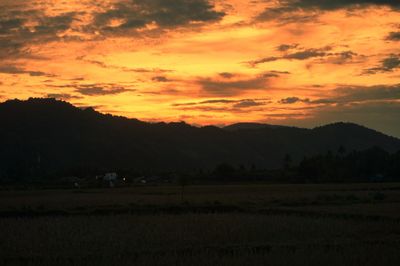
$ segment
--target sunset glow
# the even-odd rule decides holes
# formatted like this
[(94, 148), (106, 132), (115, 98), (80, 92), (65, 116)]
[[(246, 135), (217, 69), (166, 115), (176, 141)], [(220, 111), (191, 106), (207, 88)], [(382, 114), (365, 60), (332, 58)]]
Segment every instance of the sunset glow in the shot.
[(81, 107), (92, 106), (98, 111), (150, 121), (183, 121), (197, 125), (222, 125), (245, 121), (310, 127), (337, 121), (355, 122), (400, 137), (400, 1), (356, 0), (345, 1), (323, 0), (248, 1), (230, 0), (225, 1), (189, 0), (73, 0), (67, 1), (45, 0), (0, 0), (0, 101), (33, 97), (50, 97), (64, 100)]

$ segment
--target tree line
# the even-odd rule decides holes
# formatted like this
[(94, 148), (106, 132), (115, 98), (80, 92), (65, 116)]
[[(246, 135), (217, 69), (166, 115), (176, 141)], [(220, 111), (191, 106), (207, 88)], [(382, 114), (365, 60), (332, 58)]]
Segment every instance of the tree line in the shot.
[[(400, 152), (390, 153), (378, 147), (374, 147), (363, 151), (348, 151), (342, 145), (338, 150), (306, 157), (299, 161), (295, 162), (290, 154), (286, 154), (282, 159), (281, 167), (276, 169), (266, 169), (263, 165), (247, 164), (234, 165), (229, 163), (217, 163), (214, 169), (201, 169), (166, 171), (162, 172), (152, 171), (138, 171), (133, 168), (112, 169), (125, 177), (128, 183), (132, 183), (140, 177), (151, 182), (178, 183), (183, 179), (187, 182), (224, 182), (247, 181), (260, 181), (280, 183), (288, 182), (292, 183), (363, 182), (377, 182), (400, 181)], [(61, 169), (56, 172), (49, 172), (41, 162), (40, 155), (35, 154), (30, 161), (18, 160), (10, 167), (0, 172), (0, 183), (4, 184), (23, 183), (56, 183), (68, 177), (77, 177), (83, 179), (90, 179), (111, 169), (102, 169), (97, 167), (83, 166), (70, 169)]]

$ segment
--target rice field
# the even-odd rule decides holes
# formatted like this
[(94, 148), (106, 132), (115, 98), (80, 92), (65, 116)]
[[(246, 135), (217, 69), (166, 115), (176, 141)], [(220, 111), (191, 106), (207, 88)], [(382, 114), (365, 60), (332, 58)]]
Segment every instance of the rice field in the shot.
[(400, 265), (400, 184), (299, 185), (242, 185), (187, 186), (182, 202), (179, 187), (162, 186), (135, 187), (116, 189), (82, 190), (0, 191), (0, 265), (300, 265)]

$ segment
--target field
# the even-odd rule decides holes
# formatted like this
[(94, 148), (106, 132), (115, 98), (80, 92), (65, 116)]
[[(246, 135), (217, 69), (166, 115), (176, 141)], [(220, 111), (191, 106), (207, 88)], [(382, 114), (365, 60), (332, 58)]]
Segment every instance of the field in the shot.
[(186, 186), (182, 198), (181, 187), (169, 186), (149, 186), (109, 189), (65, 190), (0, 191), (0, 265), (300, 265), (400, 265), (400, 184), (377, 184), (303, 185), (276, 185), (258, 184)]

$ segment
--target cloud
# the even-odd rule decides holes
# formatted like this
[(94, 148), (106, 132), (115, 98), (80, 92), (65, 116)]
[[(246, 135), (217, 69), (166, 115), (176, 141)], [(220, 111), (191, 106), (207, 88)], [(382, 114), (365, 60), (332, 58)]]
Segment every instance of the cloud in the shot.
[(220, 96), (224, 97), (240, 95), (247, 91), (258, 90), (262, 90), (267, 89), (269, 84), (271, 80), (278, 78), (282, 76), (292, 74), (287, 71), (282, 71), (270, 70), (254, 75), (239, 73), (222, 72), (213, 77), (196, 78), (195, 83), (200, 86), (202, 96)]
[(282, 44), (278, 46), (277, 45), (276, 50), (281, 52), (285, 52), (289, 50), (297, 48), (300, 45), (298, 44)]
[(365, 75), (368, 75), (385, 72), (391, 72), (395, 70), (400, 68), (400, 55), (397, 55), (393, 54), (386, 58), (385, 58), (381, 61), (379, 66), (372, 68), (367, 69), (363, 71), (364, 76)]
[(82, 99), (82, 97), (81, 96), (77, 96), (69, 94), (57, 93), (53, 93), (51, 94), (47, 94), (48, 99), (49, 98), (52, 98), (64, 100), (78, 99)]
[(209, 100), (197, 102), (178, 103), (176, 103), (171, 105), (175, 107), (188, 106), (202, 105), (209, 104), (226, 104), (237, 103), (241, 101), (239, 100), (221, 99), (212, 99), (214, 100)]
[(400, 100), (400, 84), (396, 84), (394, 85), (386, 85), (364, 86), (344, 86), (336, 88), (333, 92), (334, 96), (333, 97), (325, 98), (314, 100), (307, 101), (307, 103), (314, 104), (338, 104), (343, 105), (355, 103), (366, 102), (383, 101), (387, 101)]
[(387, 58), (382, 61), (382, 66), (385, 70), (386, 71), (391, 71), (400, 67), (400, 57), (396, 55), (391, 55), (391, 56)]
[(267, 103), (258, 101), (255, 100), (249, 99), (247, 100), (243, 100), (233, 105), (234, 108), (239, 108), (239, 109), (243, 108), (247, 108), (259, 106), (263, 106)]
[(240, 100), (234, 99), (214, 99), (197, 102), (178, 103), (172, 104), (173, 107), (177, 107), (181, 110), (199, 110), (203, 111), (205, 110), (209, 111), (228, 112), (237, 112), (243, 109), (248, 109), (254, 107), (260, 106), (264, 106), (270, 103), (269, 99), (264, 98), (262, 99), (238, 99)]
[(226, 15), (222, 12), (216, 11), (213, 5), (207, 0), (115, 0), (113, 1), (83, 1), (79, 9), (71, 4), (70, 11), (62, 13), (63, 8), (58, 8), (59, 3), (50, 3), (50, 1), (43, 1), (39, 3), (28, 1), (25, 5), (0, 3), (0, 58), (7, 58), (27, 56), (34, 56), (29, 50), (29, 46), (56, 41), (67, 41), (100, 40), (111, 34), (126, 36), (132, 36), (134, 30), (137, 35), (155, 30), (168, 30), (180, 27), (192, 27), (218, 21)]
[(45, 76), (48, 77), (54, 77), (54, 75), (49, 74), (39, 71), (32, 71), (20, 68), (15, 66), (10, 65), (8, 66), (0, 66), (0, 73), (9, 74), (27, 74), (33, 77)]
[(202, 101), (196, 104), (221, 104), (219, 103), (225, 104), (230, 103), (234, 103), (241, 102), (236, 100), (220, 99), (213, 99), (215, 100), (210, 100)]
[(24, 20), (20, 18), (4, 18), (0, 20), (0, 34), (7, 34), (11, 31), (14, 30), (18, 30), (24, 24)]
[(254, 67), (260, 64), (271, 62), (272, 62), (282, 59), (282, 57), (278, 57), (273, 56), (269, 57), (266, 57), (252, 61), (247, 62), (250, 66)]
[(113, 69), (125, 72), (144, 73), (162, 73), (173, 72), (173, 71), (169, 69), (165, 69), (153, 68), (154, 69), (146, 68), (131, 68), (122, 66), (112, 65), (106, 63), (101, 61), (95, 60), (86, 59), (86, 57), (84, 56), (80, 56), (76, 58), (76, 60), (81, 61), (98, 66), (99, 67), (106, 69)]
[(282, 99), (278, 102), (281, 104), (294, 104), (300, 102), (310, 103), (309, 102), (311, 101), (308, 99), (303, 99), (296, 97), (290, 97)]
[(152, 81), (159, 82), (168, 82), (173, 81), (164, 76), (156, 76), (152, 78)]
[[(322, 48), (316, 48), (304, 49), (290, 53), (286, 53), (281, 56), (275, 56), (267, 57), (252, 61), (247, 62), (250, 66), (254, 67), (260, 64), (271, 62), (279, 60), (306, 60), (311, 58), (320, 57), (324, 57), (333, 54), (328, 52), (333, 48), (329, 47), (324, 47)], [(289, 49), (283, 49), (283, 51), (285, 52), (289, 50)], [(291, 48), (290, 49), (292, 49), (298, 47), (296, 46)], [(282, 49), (281, 47), (281, 50), (278, 49), (280, 52)]]
[(267, 72), (268, 73), (280, 75), (287, 75), (292, 74), (288, 71), (279, 71), (274, 70)]
[(274, 7), (265, 9), (265, 10), (258, 15), (255, 19), (257, 21), (268, 21), (277, 20), (277, 22), (282, 23), (305, 22), (310, 20), (313, 16), (311, 18), (309, 15), (301, 14), (295, 14), (295, 11), (298, 11), (298, 9), (294, 7), (282, 5), (280, 6)]
[(347, 8), (354, 8), (356, 7), (361, 8), (361, 7), (374, 5), (379, 6), (386, 6), (391, 8), (396, 9), (400, 8), (400, 3), (396, 0), (287, 0), (283, 2), (288, 6), (296, 8), (307, 9), (331, 10)]
[(352, 51), (342, 51), (344, 52), (331, 53), (327, 54), (326, 58), (321, 58), (319, 63), (325, 63), (341, 65), (345, 64), (354, 63), (359, 63), (364, 61), (365, 57), (364, 55), (360, 55)]
[[(69, 88), (82, 95), (89, 96), (95, 96), (114, 95), (123, 93), (128, 92), (133, 92), (137, 90), (133, 89), (126, 88), (117, 84), (100, 83), (90, 84), (81, 84), (71, 83), (73, 84), (53, 85), (47, 85), (47, 87), (65, 89)], [(63, 94), (53, 94), (51, 95), (58, 96), (68, 96), (69, 95), (61, 93)], [(57, 98), (59, 97), (55, 97), (53, 98)], [(81, 96), (76, 96), (79, 97)]]
[[(283, 56), (283, 59), (289, 59), (304, 60), (315, 57), (322, 57), (327, 55), (326, 51), (328, 50), (326, 48), (322, 48), (320, 49), (305, 49), (307, 50), (297, 52)], [(328, 51), (330, 49), (329, 47)]]
[(386, 40), (393, 41), (400, 41), (400, 32), (392, 32), (387, 36)]
[[(302, 48), (298, 48), (298, 45), (284, 45), (286, 44), (278, 46), (277, 50), (283, 53), (281, 56), (271, 56), (247, 62), (246, 63), (252, 67), (255, 67), (260, 64), (282, 60), (298, 60), (302, 61), (315, 58), (318, 59), (317, 63), (344, 64), (353, 62), (359, 62), (364, 56), (356, 53), (352, 51), (348, 51), (332, 52), (332, 47), (328, 46), (320, 48), (310, 48), (306, 49)], [(360, 59), (357, 61), (354, 59)]]
[(223, 73), (219, 73), (219, 74), (222, 78), (229, 79), (233, 78), (237, 75), (236, 74), (228, 72), (221, 72)]
[(7, 58), (27, 56), (34, 56), (25, 47), (33, 44), (44, 43), (63, 39), (60, 34), (70, 29), (79, 12), (69, 12), (53, 16), (46, 15), (46, 11), (32, 8), (25, 10), (20, 6), (20, 10), (10, 10), (10, 6), (3, 6), (0, 3), (0, 58)]
[(200, 79), (196, 81), (201, 87), (202, 91), (208, 95), (212, 95), (229, 96), (238, 95), (242, 93), (247, 90), (255, 90), (266, 89), (268, 79), (263, 76), (253, 78), (245, 79), (230, 80), (228, 81), (224, 80), (220, 80), (209, 78)]
[(299, 103), (305, 103), (311, 105), (318, 105), (327, 106), (331, 105), (344, 106), (351, 104), (360, 103), (371, 102), (394, 101), (400, 100), (400, 83), (395, 85), (387, 85), (365, 86), (345, 86), (339, 87), (330, 92), (333, 96), (324, 98), (324, 97), (317, 99), (312, 100), (308, 98), (290, 97), (285, 98), (278, 101), (279, 104), (287, 105)]
[(258, 15), (256, 19), (260, 21), (267, 21), (277, 19), (281, 22), (283, 21), (290, 22), (298, 22), (315, 19), (315, 14), (309, 14), (315, 12), (332, 11), (342, 9), (355, 9), (364, 8), (372, 6), (377, 6), (388, 7), (394, 10), (400, 10), (400, 3), (396, 0), (283, 0), (278, 2), (278, 5), (273, 7), (266, 8), (262, 13)]
[(331, 100), (341, 103), (361, 102), (366, 101), (392, 100), (400, 100), (400, 83), (395, 85), (387, 85), (365, 86), (339, 87), (334, 91), (338, 96)]
[(191, 25), (191, 24), (211, 22), (220, 20), (225, 14), (215, 10), (212, 4), (207, 0), (132, 0), (124, 1), (120, 0), (113, 7), (105, 11), (96, 13), (93, 27), (105, 33), (117, 33), (123, 31), (140, 29), (150, 25), (160, 28), (172, 28)]
[(113, 95), (120, 94), (125, 92), (132, 91), (131, 89), (127, 89), (123, 87), (113, 86), (109, 86), (89, 85), (78, 85), (75, 91), (83, 95), (90, 96), (96, 96)]

